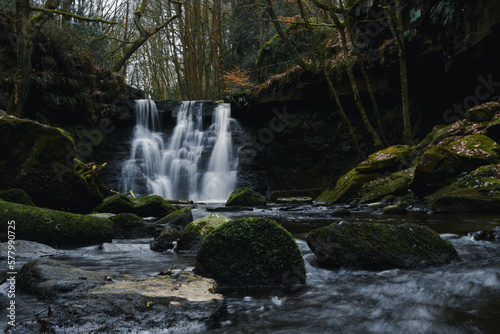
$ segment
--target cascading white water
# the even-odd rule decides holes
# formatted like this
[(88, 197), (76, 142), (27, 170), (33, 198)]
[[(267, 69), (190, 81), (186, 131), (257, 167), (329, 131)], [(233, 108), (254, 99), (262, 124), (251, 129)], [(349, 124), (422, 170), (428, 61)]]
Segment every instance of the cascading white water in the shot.
[[(153, 101), (139, 99), (136, 103), (136, 112), (137, 122), (134, 132), (130, 159), (125, 162), (120, 183), (120, 191), (125, 192), (132, 190), (139, 195), (155, 194), (170, 199), (184, 199), (198, 201), (226, 201), (230, 194), (235, 189), (237, 182), (237, 160), (233, 154), (231, 127), (230, 109), (230, 104), (221, 104), (214, 110), (212, 124), (207, 130), (203, 132), (203, 121), (202, 104), (198, 102), (182, 102), (177, 112), (177, 123), (169, 139), (161, 131), (158, 112)], [(210, 159), (202, 158), (210, 153)], [(203, 161), (209, 161), (205, 166)]]

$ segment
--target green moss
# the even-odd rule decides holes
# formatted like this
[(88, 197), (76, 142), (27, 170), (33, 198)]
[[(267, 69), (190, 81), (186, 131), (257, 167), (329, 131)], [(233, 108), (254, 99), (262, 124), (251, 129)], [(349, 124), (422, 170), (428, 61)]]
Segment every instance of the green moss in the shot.
[(154, 216), (155, 217), (163, 217), (177, 210), (176, 208), (165, 199), (159, 196), (155, 195), (138, 198), (132, 198), (124, 194), (116, 194), (105, 199), (101, 204), (94, 208), (94, 212), (121, 213), (132, 213), (142, 217)]
[(347, 173), (339, 178), (334, 189), (330, 189), (326, 190), (319, 196), (314, 201), (321, 202), (335, 203), (338, 202), (347, 202), (355, 198), (364, 185), (370, 182), (381, 178), (383, 176), (377, 173), (371, 174), (362, 174), (356, 171), (356, 169), (353, 169)]
[[(53, 246), (65, 246), (88, 245), (111, 241), (112, 237), (112, 229), (113, 223), (108, 219), (76, 214), (24, 205), (5, 202), (0, 202), (0, 215), (16, 222), (16, 238), (33, 241)], [(7, 231), (7, 219), (5, 219), (0, 222), (1, 229)]]
[(20, 189), (10, 189), (8, 190), (0, 190), (0, 199), (2, 199), (8, 202), (16, 203), (21, 204), (30, 205), (34, 206), (34, 204), (29, 196), (24, 190)]
[(169, 214), (158, 221), (155, 223), (160, 225), (169, 224), (175, 226), (183, 227), (193, 221), (193, 217), (192, 212), (190, 208), (186, 208), (178, 210), (177, 210)]
[(193, 221), (188, 224), (184, 229), (182, 236), (182, 240), (179, 246), (182, 249), (196, 249), (200, 246), (201, 242), (206, 235), (213, 230), (222, 225), (232, 220), (217, 213), (213, 213), (206, 216)]
[(229, 198), (226, 203), (226, 206), (266, 206), (266, 200), (263, 196), (251, 189), (247, 187), (243, 187), (234, 191), (230, 194)]
[(411, 163), (408, 160), (413, 150), (410, 146), (406, 145), (395, 145), (387, 148), (370, 155), (367, 160), (360, 163), (355, 169), (357, 172), (366, 174), (373, 173), (383, 173), (389, 171), (401, 170), (403, 166), (407, 166)]
[(311, 231), (307, 238), (307, 243), (322, 265), (330, 267), (356, 267), (368, 269), (403, 268), (409, 268), (442, 265), (458, 258), (457, 253), (451, 243), (443, 239), (435, 232), (426, 227), (412, 224), (394, 225), (362, 223), (343, 223), (334, 224)]
[(483, 134), (474, 134), (449, 143), (445, 147), (454, 152), (468, 168), (474, 169), (482, 165), (500, 162), (499, 151), (500, 153), (500, 145), (490, 138)]
[(302, 255), (292, 235), (273, 220), (262, 218), (250, 217), (229, 222), (217, 228), (207, 235), (203, 241), (197, 255), (197, 262), (194, 272), (215, 279), (219, 285), (248, 287), (263, 286), (291, 286), (305, 283), (306, 272)]

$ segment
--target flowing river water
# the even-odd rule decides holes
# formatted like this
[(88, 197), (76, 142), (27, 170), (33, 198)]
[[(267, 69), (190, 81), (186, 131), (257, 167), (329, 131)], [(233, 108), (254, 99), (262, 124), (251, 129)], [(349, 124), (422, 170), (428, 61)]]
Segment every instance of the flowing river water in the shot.
[[(307, 270), (306, 287), (288, 291), (277, 289), (271, 291), (249, 292), (224, 291), (228, 306), (228, 314), (214, 328), (199, 328), (204, 333), (498, 333), (500, 326), (500, 242), (478, 241), (471, 236), (471, 232), (491, 229), (500, 225), (500, 216), (439, 215), (420, 213), (409, 213), (405, 215), (379, 215), (369, 212), (356, 212), (349, 218), (335, 218), (331, 216), (332, 208), (307, 206), (289, 211), (290, 207), (271, 206), (267, 208), (246, 212), (221, 213), (230, 218), (249, 216), (262, 216), (274, 219), (280, 223), (294, 235), (304, 256)], [(343, 269), (329, 270), (320, 268), (316, 265), (314, 256), (305, 242), (308, 231), (340, 220), (391, 223), (415, 223), (429, 226), (453, 243), (461, 258), (460, 262), (425, 269), (372, 271)], [(81, 269), (101, 271), (111, 271), (145, 277), (173, 267), (184, 268), (194, 266), (195, 258), (192, 254), (159, 253), (149, 250), (150, 238), (133, 240), (116, 240), (111, 244), (69, 249), (61, 249), (54, 259)], [(43, 310), (49, 304), (19, 292), (16, 296), (18, 321), (33, 319), (33, 313)], [(199, 204), (192, 212), (196, 219), (208, 214), (207, 205)], [(5, 310), (7, 299), (3, 285), (0, 300), (1, 308)], [(18, 259), (19, 268), (27, 260)], [(2, 266), (0, 276), (7, 275)], [(57, 305), (58, 301), (52, 301), (51, 305)], [(1, 324), (7, 324), (4, 317)]]

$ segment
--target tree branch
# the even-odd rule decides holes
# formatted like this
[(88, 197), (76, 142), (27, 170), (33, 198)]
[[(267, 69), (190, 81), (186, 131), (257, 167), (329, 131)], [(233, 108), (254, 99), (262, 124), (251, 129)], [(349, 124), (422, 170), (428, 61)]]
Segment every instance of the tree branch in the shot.
[(66, 12), (59, 10), (46, 9), (46, 8), (31, 7), (31, 11), (36, 11), (43, 12), (47, 14), (57, 14), (74, 18), (80, 20), (90, 22), (96, 22), (108, 24), (114, 24), (118, 23), (115, 21), (110, 21), (99, 18), (90, 18)]

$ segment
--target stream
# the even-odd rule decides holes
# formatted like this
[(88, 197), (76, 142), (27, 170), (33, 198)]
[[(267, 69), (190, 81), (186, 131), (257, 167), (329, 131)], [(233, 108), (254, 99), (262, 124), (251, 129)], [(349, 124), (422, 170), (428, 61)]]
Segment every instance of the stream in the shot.
[[(248, 216), (262, 216), (276, 220), (294, 235), (304, 256), (307, 270), (306, 287), (289, 291), (278, 289), (265, 292), (245, 292), (224, 291), (228, 306), (228, 315), (214, 328), (201, 328), (199, 332), (208, 333), (458, 333), (497, 333), (500, 325), (500, 242), (476, 241), (472, 236), (471, 232), (491, 229), (500, 225), (500, 216), (440, 215), (412, 212), (405, 215), (378, 215), (372, 212), (354, 212), (351, 217), (335, 218), (331, 217), (332, 208), (308, 206), (294, 208), (272, 205), (264, 209), (259, 209), (249, 212), (220, 212), (232, 219)], [(322, 269), (316, 265), (314, 256), (305, 242), (308, 231), (341, 220), (351, 222), (415, 223), (430, 227), (452, 242), (459, 254), (461, 261), (440, 267), (410, 270), (397, 269), (381, 271), (349, 270), (345, 269), (331, 270)], [(116, 240), (111, 244), (60, 250), (53, 259), (81, 269), (100, 271), (111, 271), (145, 277), (173, 267), (182, 268), (194, 266), (195, 257), (189, 254), (159, 253), (149, 250), (151, 239)], [(16, 292), (17, 322), (33, 318), (33, 313), (45, 309), (48, 303), (38, 301), (35, 297)], [(207, 209), (216, 205), (199, 203), (192, 211), (194, 220), (209, 214)], [(5, 311), (8, 301), (4, 283), (1, 287), (0, 304), (2, 311), (2, 329), (6, 324)], [(28, 260), (18, 259), (17, 270)], [(6, 275), (5, 265), (0, 270), (0, 279)], [(52, 301), (51, 305), (56, 305), (61, 301)]]

